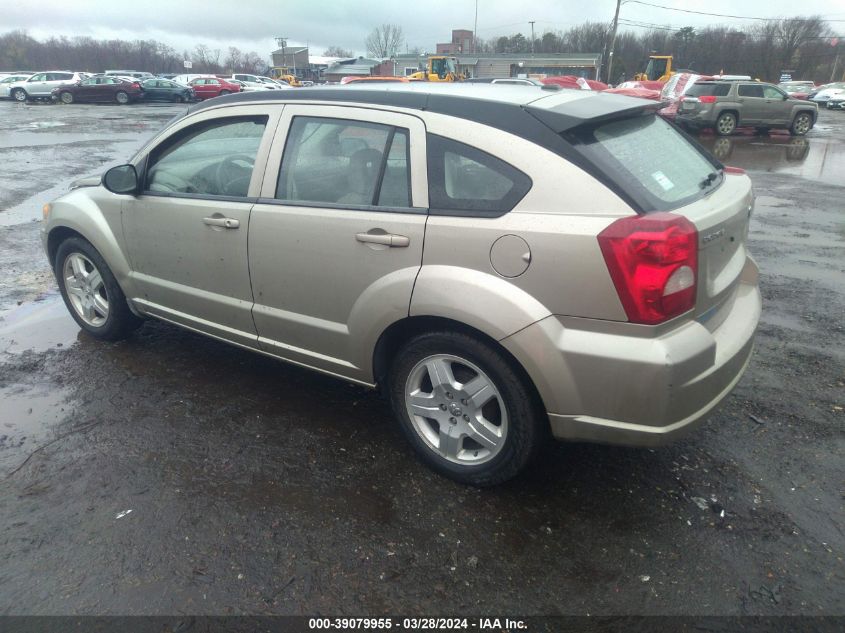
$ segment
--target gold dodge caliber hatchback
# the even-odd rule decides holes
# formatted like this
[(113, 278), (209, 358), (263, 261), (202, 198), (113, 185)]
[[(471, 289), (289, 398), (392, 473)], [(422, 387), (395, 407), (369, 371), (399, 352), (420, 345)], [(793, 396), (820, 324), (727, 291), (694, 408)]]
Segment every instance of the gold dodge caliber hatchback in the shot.
[(757, 268), (745, 249), (753, 199), (749, 177), (716, 161), (654, 114), (654, 104), (637, 99), (584, 91), (551, 92), (512, 85), (405, 85), (320, 88), (231, 95), (195, 106), (154, 137), (131, 161), (73, 189), (45, 208), (43, 240), (66, 305), (82, 329), (106, 341), (126, 337), (148, 316), (360, 384), (385, 388), (400, 426), (420, 457), (437, 471), (462, 482), (488, 486), (515, 476), (536, 453), (549, 433), (559, 439), (648, 446), (660, 444), (693, 427), (731, 391), (747, 365), (761, 308)]

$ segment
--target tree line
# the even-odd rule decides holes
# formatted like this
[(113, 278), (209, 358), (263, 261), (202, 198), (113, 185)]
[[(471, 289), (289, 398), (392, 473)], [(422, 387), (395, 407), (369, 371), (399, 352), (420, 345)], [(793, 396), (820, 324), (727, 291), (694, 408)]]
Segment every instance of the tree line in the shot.
[[(726, 26), (711, 26), (698, 29), (689, 26), (677, 29), (666, 27), (650, 28), (642, 32), (619, 31), (616, 39), (611, 82), (616, 83), (643, 70), (649, 54), (674, 55), (674, 67), (693, 70), (702, 74), (745, 74), (768, 81), (777, 82), (783, 70), (791, 70), (794, 79), (811, 79), (819, 83), (842, 79), (845, 72), (845, 41), (840, 41), (827, 22), (818, 16), (763, 21), (740, 30)], [(533, 53), (602, 53), (606, 63), (610, 23), (587, 22), (564, 31), (548, 31), (533, 40)], [(476, 41), (477, 52), (531, 54), (532, 40), (521, 33)]]
[[(224, 49), (210, 47), (204, 44), (196, 45), (193, 51), (178, 52), (172, 47), (154, 40), (98, 40), (88, 37), (52, 37), (40, 42), (22, 31), (13, 31), (0, 35), (0, 70), (30, 70), (61, 69), (98, 72), (110, 69), (142, 70), (157, 73), (180, 73), (185, 72), (219, 74), (237, 72), (264, 74), (269, 65), (255, 52), (244, 52), (235, 47)], [(192, 61), (191, 71), (186, 71), (183, 64), (186, 59)]]

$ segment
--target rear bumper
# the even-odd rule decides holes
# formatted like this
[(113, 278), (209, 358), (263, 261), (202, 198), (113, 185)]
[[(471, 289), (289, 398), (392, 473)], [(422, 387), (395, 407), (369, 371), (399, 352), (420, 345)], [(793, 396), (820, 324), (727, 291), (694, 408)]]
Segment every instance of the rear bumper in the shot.
[(751, 357), (754, 336), (761, 312), (761, 297), (757, 284), (757, 267), (749, 257), (735, 293), (711, 315), (663, 331), (643, 326), (558, 317), (549, 317), (502, 341), (523, 365), (535, 383), (547, 409), (553, 435), (559, 439), (636, 446), (654, 446), (667, 443), (690, 431), (729, 394), (741, 377)]

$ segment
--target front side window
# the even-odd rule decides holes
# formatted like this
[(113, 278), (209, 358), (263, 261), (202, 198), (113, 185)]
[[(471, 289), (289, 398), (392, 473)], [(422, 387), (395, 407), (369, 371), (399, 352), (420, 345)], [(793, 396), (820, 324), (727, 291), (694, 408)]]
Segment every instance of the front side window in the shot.
[(764, 97), (768, 99), (782, 100), (785, 96), (781, 91), (774, 87), (770, 86), (764, 86), (763, 91)]
[(268, 120), (267, 116), (252, 117), (233, 117), (200, 123), (179, 132), (150, 153), (146, 184), (146, 191), (153, 193), (172, 193), (240, 197), (247, 196), (254, 164), (262, 137)]
[(276, 198), (288, 201), (360, 206), (410, 207), (409, 139), (407, 130), (386, 125), (347, 120), (309, 117), (295, 117), (292, 122), (285, 148), (278, 181)]
[(532, 183), (529, 177), (509, 164), (477, 148), (429, 133), (427, 139), (429, 195), (431, 213), (438, 214), (499, 216), (509, 211), (530, 191)]

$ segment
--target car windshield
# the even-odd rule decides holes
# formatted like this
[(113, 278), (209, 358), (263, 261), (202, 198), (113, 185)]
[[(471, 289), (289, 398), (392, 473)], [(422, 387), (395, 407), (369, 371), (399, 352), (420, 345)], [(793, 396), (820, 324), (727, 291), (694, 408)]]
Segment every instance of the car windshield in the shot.
[(700, 147), (694, 145), (662, 119), (654, 115), (646, 115), (577, 128), (571, 135), (577, 148), (585, 157), (622, 188), (640, 201), (643, 208), (658, 211), (665, 211), (682, 206), (700, 197), (721, 183), (720, 164), (706, 155)]

